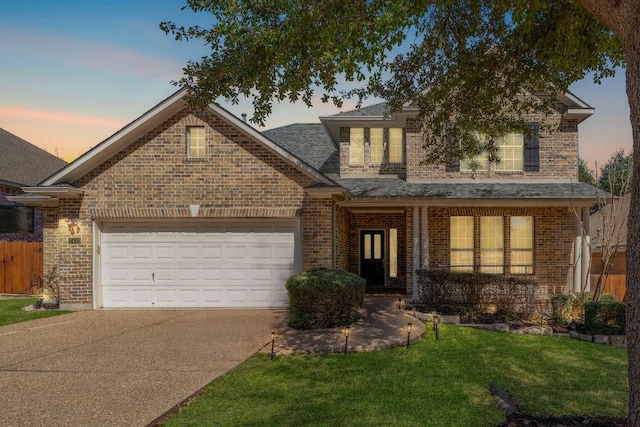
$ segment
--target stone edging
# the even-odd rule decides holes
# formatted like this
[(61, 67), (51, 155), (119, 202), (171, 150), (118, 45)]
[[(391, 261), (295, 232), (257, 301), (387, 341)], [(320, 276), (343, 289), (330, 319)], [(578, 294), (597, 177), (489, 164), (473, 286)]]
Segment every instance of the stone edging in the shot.
[[(576, 332), (564, 333), (554, 333), (551, 327), (544, 325), (532, 326), (511, 330), (509, 324), (505, 323), (487, 324), (464, 324), (460, 323), (459, 316), (447, 316), (439, 315), (441, 323), (481, 329), (508, 332), (518, 334), (533, 335), (557, 336), (567, 338), (582, 340), (582, 341), (619, 347), (626, 347), (626, 335), (598, 335), (580, 334)], [(411, 312), (413, 316), (422, 321), (427, 322), (433, 321), (433, 316), (431, 313)]]

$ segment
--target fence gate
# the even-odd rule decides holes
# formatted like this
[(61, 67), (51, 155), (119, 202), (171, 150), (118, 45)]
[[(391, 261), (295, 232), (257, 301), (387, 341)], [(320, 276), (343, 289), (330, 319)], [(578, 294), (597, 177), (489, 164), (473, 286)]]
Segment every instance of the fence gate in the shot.
[[(610, 294), (614, 295), (616, 301), (623, 301), (626, 291), (626, 274), (611, 274), (606, 278), (603, 290), (604, 293)], [(591, 277), (591, 289), (594, 289), (595, 283), (597, 283), (598, 275), (594, 274)]]
[(31, 294), (30, 284), (43, 274), (43, 267), (42, 246), (42, 242), (0, 242), (0, 293), (17, 294)]

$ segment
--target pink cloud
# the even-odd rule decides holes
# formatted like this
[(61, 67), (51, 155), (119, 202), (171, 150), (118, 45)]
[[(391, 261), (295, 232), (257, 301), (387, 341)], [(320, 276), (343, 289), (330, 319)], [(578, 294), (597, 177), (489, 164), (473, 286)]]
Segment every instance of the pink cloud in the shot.
[(41, 122), (43, 121), (64, 124), (84, 125), (89, 126), (110, 129), (118, 129), (124, 126), (127, 122), (111, 119), (98, 117), (84, 116), (69, 113), (41, 110), (30, 109), (26, 108), (5, 106), (0, 105), (0, 117), (7, 117), (15, 119), (28, 120), (35, 122)]
[(134, 73), (144, 76), (152, 75), (156, 77), (169, 78), (177, 78), (181, 75), (184, 64), (175, 60), (138, 53), (132, 50), (122, 49), (110, 44), (85, 41), (53, 34), (40, 34), (4, 28), (0, 30), (0, 37), (3, 41), (3, 49), (12, 50), (21, 54), (29, 54), (39, 58), (49, 58), (69, 64), (75, 64), (92, 69), (130, 73)]

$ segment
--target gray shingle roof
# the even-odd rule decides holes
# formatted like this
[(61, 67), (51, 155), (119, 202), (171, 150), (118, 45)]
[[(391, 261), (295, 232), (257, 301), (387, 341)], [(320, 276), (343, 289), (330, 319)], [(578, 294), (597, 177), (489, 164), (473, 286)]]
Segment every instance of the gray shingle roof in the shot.
[(329, 117), (382, 117), (389, 114), (387, 103), (383, 102), (381, 103), (375, 104), (336, 114)]
[(539, 183), (528, 181), (503, 183), (481, 181), (460, 183), (450, 182), (410, 183), (399, 177), (379, 178), (340, 178), (339, 173), (339, 157), (338, 152), (321, 124), (293, 124), (263, 132), (268, 138), (348, 190), (353, 198), (432, 199), (548, 199), (567, 200), (572, 199), (596, 199), (595, 188), (585, 183)]
[(293, 124), (265, 131), (263, 131), (263, 134), (280, 146), (308, 164), (312, 167), (326, 175), (335, 174), (339, 174), (339, 159), (338, 152), (321, 123), (310, 123), (308, 124)]
[(20, 138), (1, 128), (0, 129), (0, 169), (0, 180), (21, 185), (32, 186), (38, 184), (51, 175), (67, 165), (66, 162)]
[(438, 183), (409, 183), (399, 178), (344, 178), (335, 180), (348, 189), (353, 198), (416, 198), (439, 199), (559, 199), (566, 200), (571, 198), (576, 199), (592, 199), (596, 197), (595, 188), (585, 183), (512, 183), (489, 183), (485, 182), (469, 183)]

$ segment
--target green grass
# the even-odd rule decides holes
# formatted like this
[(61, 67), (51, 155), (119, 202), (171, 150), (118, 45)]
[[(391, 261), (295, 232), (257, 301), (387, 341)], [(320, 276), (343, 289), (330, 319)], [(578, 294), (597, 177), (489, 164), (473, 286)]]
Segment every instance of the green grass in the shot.
[(42, 318), (55, 316), (68, 313), (70, 311), (51, 310), (25, 311), (21, 309), (35, 302), (37, 298), (13, 298), (0, 300), (0, 326), (32, 320)]
[(495, 426), (505, 418), (497, 407), (489, 390), (489, 384), (497, 383), (517, 400), (524, 412), (534, 415), (551, 414), (586, 414), (625, 417), (627, 410), (627, 369), (626, 349), (599, 345), (558, 337), (525, 336), (444, 325), (441, 329), (441, 339), (437, 342), (431, 332), (423, 342), (409, 347), (361, 354), (311, 355), (277, 356), (272, 362), (266, 354), (257, 354), (227, 374), (212, 382), (200, 397), (168, 420), (166, 426), (297, 426), (304, 425), (327, 426), (359, 426), (382, 425), (407, 426)]

